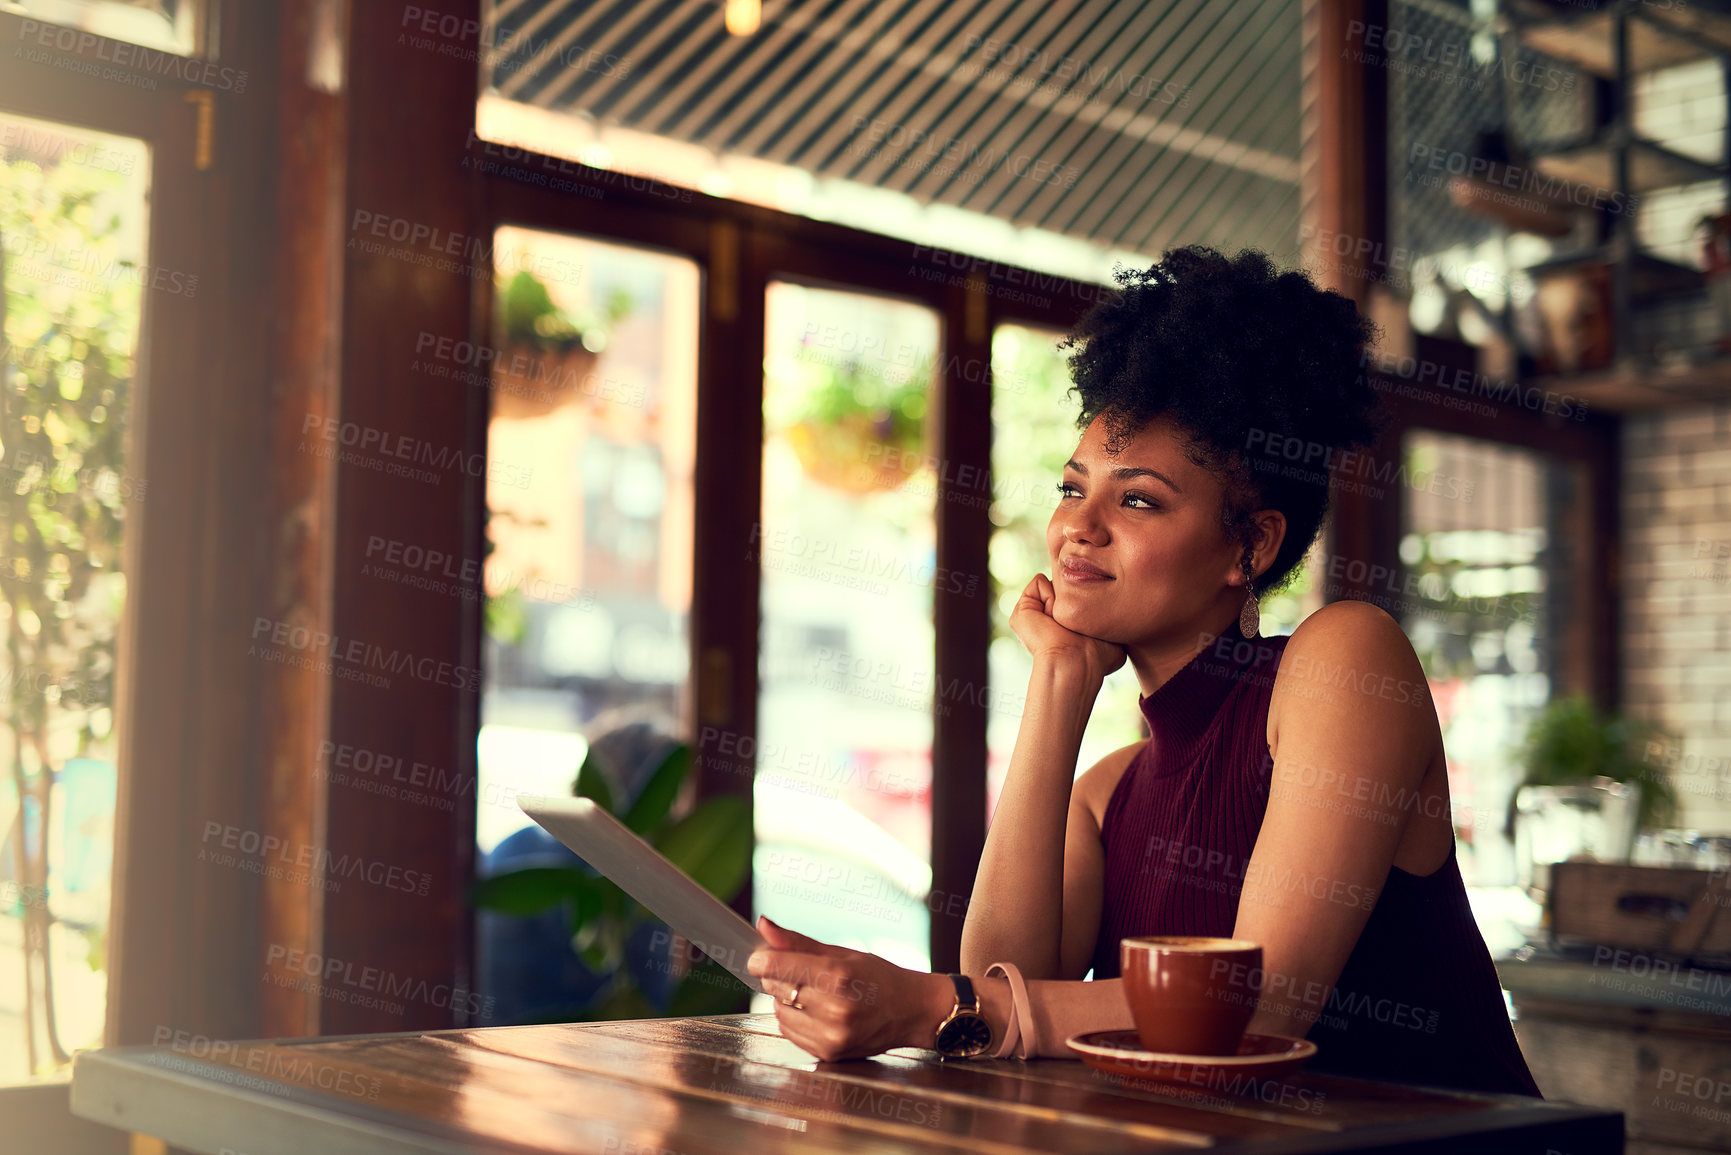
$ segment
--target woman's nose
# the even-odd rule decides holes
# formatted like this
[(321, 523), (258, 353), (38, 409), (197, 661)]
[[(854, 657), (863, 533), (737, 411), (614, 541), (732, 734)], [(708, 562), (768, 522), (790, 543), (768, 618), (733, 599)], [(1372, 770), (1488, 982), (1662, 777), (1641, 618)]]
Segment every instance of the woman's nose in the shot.
[(1103, 544), (1106, 533), (1102, 523), (1095, 515), (1091, 504), (1085, 501), (1068, 512), (1061, 526), (1062, 537), (1066, 542), (1099, 545)]

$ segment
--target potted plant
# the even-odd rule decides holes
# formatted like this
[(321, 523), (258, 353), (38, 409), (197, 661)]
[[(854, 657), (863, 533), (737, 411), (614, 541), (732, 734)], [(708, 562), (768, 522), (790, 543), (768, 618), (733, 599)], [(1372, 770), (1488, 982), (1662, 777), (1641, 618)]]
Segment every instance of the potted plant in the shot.
[(1551, 702), (1529, 726), (1521, 752), (1524, 777), (1509, 805), (1507, 831), (1517, 842), (1517, 859), (1524, 864), (1538, 865), (1586, 854), (1603, 861), (1628, 860), (1636, 833), (1668, 824), (1675, 816), (1677, 795), (1664, 769), (1648, 761), (1644, 753), (1664, 735), (1650, 723), (1598, 709), (1588, 697), (1576, 696)]
[[(570, 945), (588, 970), (603, 979), (588, 1001), (558, 1016), (560, 1022), (727, 1013), (743, 1010), (747, 989), (728, 972), (700, 954), (692, 962), (682, 940), (670, 934), (649, 936), (649, 941), (672, 946), (666, 957), (630, 958), (632, 943), (642, 947), (645, 927), (660, 927), (658, 921), (612, 882), (583, 865), (527, 867), (479, 879), (470, 890), (470, 901), (478, 908), (516, 917), (542, 917), (558, 911), (568, 928)], [(725, 796), (705, 800), (682, 817), (673, 818), (673, 808), (691, 766), (691, 747), (675, 743), (629, 803), (614, 801), (620, 795), (591, 750), (578, 771), (575, 794), (593, 799), (715, 896), (728, 901), (738, 894), (750, 874), (753, 837), (750, 809), (744, 798)], [(646, 989), (640, 972), (650, 966), (679, 979), (660, 995)]]
[(586, 395), (599, 396), (591, 378), (598, 354), (605, 348), (612, 330), (634, 308), (630, 296), (622, 290), (613, 291), (601, 309), (574, 315), (560, 309), (542, 280), (524, 269), (496, 289), (503, 347), (491, 366), (494, 416), (517, 418), (543, 416)]

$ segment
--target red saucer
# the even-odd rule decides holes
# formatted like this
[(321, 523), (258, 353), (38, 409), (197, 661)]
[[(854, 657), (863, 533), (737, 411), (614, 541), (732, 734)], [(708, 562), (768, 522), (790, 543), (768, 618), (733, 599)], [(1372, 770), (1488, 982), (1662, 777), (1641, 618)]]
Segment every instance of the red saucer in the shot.
[(1088, 1032), (1069, 1038), (1066, 1043), (1089, 1065), (1105, 1073), (1135, 1079), (1164, 1083), (1207, 1084), (1223, 1083), (1243, 1077), (1266, 1079), (1292, 1073), (1318, 1051), (1315, 1043), (1290, 1037), (1246, 1033), (1241, 1040), (1237, 1055), (1215, 1056), (1150, 1052), (1142, 1048), (1137, 1032), (1133, 1030)]

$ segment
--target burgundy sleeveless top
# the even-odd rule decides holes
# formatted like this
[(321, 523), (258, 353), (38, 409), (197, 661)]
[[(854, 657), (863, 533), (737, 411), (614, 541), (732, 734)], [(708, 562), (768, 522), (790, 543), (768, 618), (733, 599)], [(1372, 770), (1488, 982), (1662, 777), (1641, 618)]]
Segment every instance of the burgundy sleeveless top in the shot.
[[(1153, 737), (1128, 765), (1104, 812), (1101, 834), (1105, 857), (1102, 919), (1093, 962), (1095, 979), (1119, 977), (1119, 940), (1140, 935), (1232, 935), (1242, 882), (1266, 810), (1273, 767), (1266, 736), (1270, 694), (1286, 637), (1245, 640), (1235, 625), (1140, 705)], [(1539, 1096), (1511, 1027), (1492, 960), (1472, 915), (1453, 849), (1443, 865), (1430, 875), (1417, 876), (1393, 866), (1380, 893), (1363, 899), (1375, 904), (1332, 992), (1317, 1007), (1321, 1016), (1305, 1035), (1319, 1047), (1308, 1066), (1318, 1071), (1457, 1089)]]

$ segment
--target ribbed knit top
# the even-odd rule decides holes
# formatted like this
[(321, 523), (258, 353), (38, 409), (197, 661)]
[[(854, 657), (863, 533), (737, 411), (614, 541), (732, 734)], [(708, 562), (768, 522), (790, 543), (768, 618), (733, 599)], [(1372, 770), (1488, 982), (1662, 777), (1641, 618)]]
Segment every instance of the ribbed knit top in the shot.
[[(1273, 766), (1266, 735), (1269, 700), (1286, 637), (1245, 640), (1235, 625), (1140, 704), (1153, 736), (1127, 767), (1105, 810), (1101, 833), (1105, 854), (1102, 920), (1093, 962), (1095, 978), (1118, 977), (1120, 940), (1141, 935), (1232, 936), (1244, 877), (1268, 803)], [(1341, 892), (1339, 901), (1375, 903), (1332, 993), (1315, 1001), (1321, 1016), (1305, 1036), (1319, 1045), (1311, 1068), (1342, 1074), (1466, 1090), (1540, 1095), (1515, 1041), (1493, 963), (1470, 909), (1453, 849), (1443, 865), (1430, 875), (1417, 876), (1393, 866), (1378, 895)], [(1295, 875), (1280, 886), (1321, 894), (1331, 881)]]

